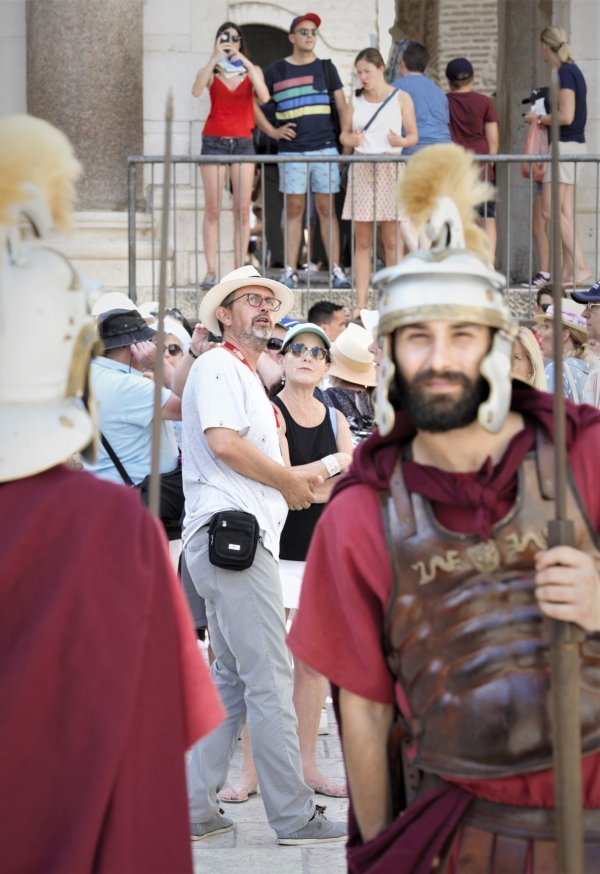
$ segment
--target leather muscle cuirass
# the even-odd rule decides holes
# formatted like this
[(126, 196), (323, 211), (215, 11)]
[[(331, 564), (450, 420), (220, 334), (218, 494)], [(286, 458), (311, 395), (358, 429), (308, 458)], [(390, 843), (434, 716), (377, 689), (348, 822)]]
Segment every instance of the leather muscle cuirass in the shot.
[[(490, 541), (445, 530), (435, 519), (430, 503), (420, 495), (407, 493), (399, 461), (390, 482), (391, 496), (387, 502), (389, 533), (394, 551), (395, 581), (384, 627), (389, 666), (405, 692), (410, 709), (409, 725), (417, 746), (417, 765), (427, 772), (463, 778), (492, 778), (549, 767), (552, 761), (549, 642), (546, 625), (534, 595), (534, 555), (547, 545), (547, 524), (553, 516), (553, 448), (546, 442), (524, 459), (518, 475), (518, 492), (514, 507), (494, 526)], [(600, 635), (587, 635), (581, 646), (580, 708), (583, 752), (600, 749)], [(568, 518), (574, 519), (576, 548), (597, 556), (596, 537), (574, 486), (568, 485)]]

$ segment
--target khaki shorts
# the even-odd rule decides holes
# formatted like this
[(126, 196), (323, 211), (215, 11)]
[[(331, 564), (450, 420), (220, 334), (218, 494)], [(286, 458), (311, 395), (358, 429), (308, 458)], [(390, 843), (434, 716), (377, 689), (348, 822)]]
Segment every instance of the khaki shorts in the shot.
[[(576, 164), (573, 162), (561, 162), (559, 164), (559, 182), (571, 185), (575, 185), (575, 169), (577, 166), (577, 176), (580, 180), (583, 167), (583, 164)], [(586, 143), (570, 142), (559, 142), (559, 156), (568, 154), (575, 155), (587, 155), (587, 147)], [(545, 166), (543, 182), (551, 182), (551, 164), (549, 161)]]

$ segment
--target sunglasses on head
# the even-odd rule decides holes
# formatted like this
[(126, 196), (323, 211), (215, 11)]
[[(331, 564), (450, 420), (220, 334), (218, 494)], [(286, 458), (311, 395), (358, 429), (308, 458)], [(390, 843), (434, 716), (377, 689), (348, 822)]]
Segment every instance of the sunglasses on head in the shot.
[(293, 343), (286, 348), (285, 352), (291, 352), (295, 357), (299, 358), (304, 356), (308, 353), (312, 357), (317, 360), (322, 360), (329, 361), (329, 353), (325, 348), (317, 346), (309, 347), (302, 343)]
[(280, 351), (283, 344), (283, 338), (270, 338), (267, 342), (266, 346), (267, 350), (276, 351)]
[(178, 355), (183, 353), (183, 348), (176, 344), (173, 343), (169, 344), (165, 344), (164, 351), (171, 355)]

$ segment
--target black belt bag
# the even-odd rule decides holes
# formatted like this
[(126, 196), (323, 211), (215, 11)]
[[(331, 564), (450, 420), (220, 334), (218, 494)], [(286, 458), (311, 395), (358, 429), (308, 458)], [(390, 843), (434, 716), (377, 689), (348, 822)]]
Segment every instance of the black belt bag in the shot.
[(212, 564), (221, 568), (238, 571), (246, 570), (253, 564), (259, 538), (259, 526), (257, 520), (252, 514), (240, 511), (230, 510), (216, 513), (209, 521), (209, 559)]

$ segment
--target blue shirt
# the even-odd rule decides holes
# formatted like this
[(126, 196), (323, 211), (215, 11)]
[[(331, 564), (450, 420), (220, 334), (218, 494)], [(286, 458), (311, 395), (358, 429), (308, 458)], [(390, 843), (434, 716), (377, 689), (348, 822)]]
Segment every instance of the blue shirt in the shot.
[[(331, 115), (330, 98), (324, 73), (322, 60), (317, 59), (309, 64), (301, 65), (292, 64), (283, 59), (272, 63), (265, 72), (265, 82), (275, 104), (276, 125), (281, 126), (288, 122), (295, 122), (296, 138), (290, 141), (280, 139), (278, 143), (280, 153), (316, 151), (337, 146)], [(332, 90), (336, 91), (343, 87), (337, 71), (333, 66)]]
[(587, 118), (587, 106), (586, 102), (587, 86), (581, 70), (573, 63), (564, 63), (558, 70), (560, 88), (575, 91), (575, 111), (573, 121), (568, 125), (561, 125), (559, 136), (560, 142), (585, 142), (585, 126)]
[[(93, 360), (91, 366), (91, 379), (93, 392), (98, 408), (99, 426), (134, 484), (138, 484), (151, 472), (152, 429), (154, 397), (154, 382), (135, 370), (115, 360), (100, 356)], [(160, 448), (160, 473), (166, 473), (176, 469), (178, 462), (178, 449), (171, 421), (163, 421)], [(85, 466), (98, 477), (122, 484), (123, 479), (100, 443), (96, 464)], [(166, 403), (172, 393), (168, 389), (162, 389), (162, 404)]]
[[(568, 357), (563, 360), (563, 393), (566, 398), (580, 404), (583, 400), (583, 387), (591, 369), (591, 364), (585, 360)], [(545, 369), (547, 380), (548, 391), (553, 393), (555, 385), (555, 365), (553, 360), (546, 364)]]
[(416, 74), (412, 73), (396, 80), (392, 86), (409, 94), (413, 101), (419, 138), (417, 146), (404, 149), (404, 154), (409, 155), (427, 145), (438, 143), (448, 143), (452, 141), (449, 130), (449, 109), (446, 95), (430, 78), (423, 74)]

